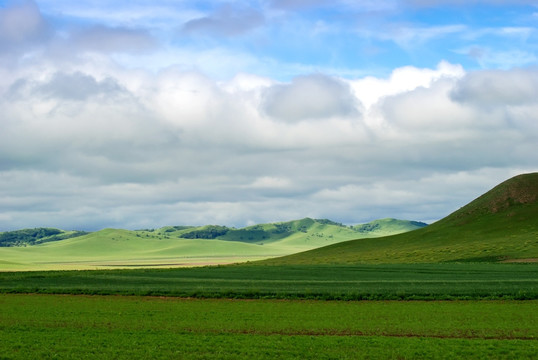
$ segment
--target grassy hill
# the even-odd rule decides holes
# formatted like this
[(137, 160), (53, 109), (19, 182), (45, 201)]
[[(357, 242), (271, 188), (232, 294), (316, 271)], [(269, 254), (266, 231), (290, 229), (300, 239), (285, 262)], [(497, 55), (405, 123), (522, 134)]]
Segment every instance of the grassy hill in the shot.
[(238, 242), (229, 242), (217, 240), (191, 239), (184, 239), (173, 237), (154, 231), (132, 231), (117, 229), (105, 229), (84, 236), (26, 247), (8, 247), (0, 248), (0, 270), (10, 270), (91, 269), (125, 267), (162, 267), (203, 265), (257, 260), (269, 257), (289, 254), (291, 249), (276, 246), (268, 247)]
[(462, 208), (433, 224), (417, 230), (397, 235), (372, 239), (365, 239), (350, 241), (276, 259), (266, 260), (267, 264), (311, 264), (360, 263), (417, 263), (487, 261), (497, 262), (504, 261), (536, 261), (538, 257), (538, 172), (516, 176), (502, 183)]
[(404, 232), (427, 226), (427, 224), (419, 222), (387, 218), (360, 225), (348, 226), (326, 219), (317, 219), (306, 218), (298, 220), (284, 222), (260, 224), (238, 229), (215, 225), (208, 225), (200, 227), (168, 227), (164, 231), (172, 235), (188, 239), (213, 239), (243, 242), (262, 245), (278, 242), (289, 245), (312, 248), (361, 237), (375, 237)]
[(3, 232), (0, 233), (0, 247), (21, 246), (34, 245), (47, 242), (63, 240), (88, 234), (87, 232), (81, 231), (68, 231), (52, 228), (35, 228), (33, 229), (26, 229), (13, 231)]
[(306, 219), (277, 223), (256, 225), (240, 229), (211, 225), (198, 227), (186, 226), (168, 226), (163, 228), (132, 231), (117, 229), (106, 229), (80, 236), (52, 242), (48, 237), (55, 236), (66, 236), (71, 233), (58, 230), (36, 232), (50, 236), (31, 242), (37, 229), (0, 233), (8, 238), (28, 233), (29, 239), (23, 246), (0, 247), (0, 270), (79, 269), (113, 268), (118, 267), (163, 267), (220, 264), (258, 260), (291, 254), (356, 238), (377, 236), (384, 232), (394, 233), (415, 228), (416, 224), (410, 221), (387, 219), (366, 224), (366, 228), (360, 230), (324, 219), (320, 220)]

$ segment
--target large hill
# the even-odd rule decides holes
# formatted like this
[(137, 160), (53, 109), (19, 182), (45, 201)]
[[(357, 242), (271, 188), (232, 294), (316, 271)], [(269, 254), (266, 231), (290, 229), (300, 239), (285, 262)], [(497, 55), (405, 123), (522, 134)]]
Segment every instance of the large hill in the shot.
[(417, 263), (487, 261), (497, 262), (508, 261), (535, 262), (538, 258), (538, 173), (531, 173), (517, 176), (505, 181), (465, 206), (446, 217), (424, 228), (397, 235), (372, 239), (354, 240), (280, 258), (268, 260), (264, 263), (278, 264), (392, 263)]
[(197, 227), (189, 226), (167, 226), (162, 228), (133, 231), (118, 229), (106, 229), (88, 234), (48, 228), (27, 229), (0, 233), (0, 270), (75, 269), (87, 269), (121, 267), (163, 267), (219, 264), (257, 260), (286, 255), (361, 237), (369, 238), (390, 233), (394, 234), (419, 228), (427, 224), (402, 220), (384, 219), (353, 227), (343, 225), (329, 220), (307, 218), (294, 221), (256, 225), (240, 229), (211, 225)]

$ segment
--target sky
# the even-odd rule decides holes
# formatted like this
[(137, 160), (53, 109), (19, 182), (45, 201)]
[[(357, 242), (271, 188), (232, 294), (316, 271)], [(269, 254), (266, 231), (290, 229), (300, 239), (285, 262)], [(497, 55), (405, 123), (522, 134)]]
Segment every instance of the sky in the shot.
[(147, 1), (57, 0), (0, 1), (0, 231), (47, 226), (64, 229), (95, 230), (109, 227), (137, 229), (176, 225), (217, 224), (236, 227), (308, 217), (329, 219), (346, 224), (358, 224), (385, 217), (432, 222), (444, 217), (513, 175), (538, 171), (538, 2), (522, 0), (362, 0)]

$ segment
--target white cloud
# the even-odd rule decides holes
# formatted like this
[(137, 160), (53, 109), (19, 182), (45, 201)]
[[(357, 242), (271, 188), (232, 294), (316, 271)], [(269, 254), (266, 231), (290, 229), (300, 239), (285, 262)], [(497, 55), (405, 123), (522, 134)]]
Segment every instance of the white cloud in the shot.
[(522, 70), (516, 69), (509, 71), (490, 70), (472, 73), (460, 81), (457, 86), (451, 93), (451, 98), (457, 101), (472, 104), (476, 106), (491, 108), (501, 105), (518, 105), (538, 102), (538, 72), (531, 70)]
[(463, 67), (445, 62), (440, 62), (436, 69), (420, 69), (415, 67), (409, 66), (398, 68), (393, 71), (388, 79), (381, 79), (371, 76), (360, 79), (349, 81), (355, 94), (367, 109), (384, 97), (411, 91), (419, 87), (427, 88), (434, 82), (442, 78), (458, 78), (464, 75)]
[[(427, 221), (442, 217), (497, 183), (519, 172), (536, 170), (534, 151), (537, 141), (535, 70), (465, 73), (460, 66), (442, 63), (435, 69), (399, 68), (387, 78), (342, 79), (318, 74), (300, 77), (283, 84), (270, 79), (244, 73), (222, 83), (196, 72), (172, 68), (154, 74), (137, 70), (119, 69), (107, 62), (88, 61), (68, 70), (43, 62), (41, 71), (21, 69), (2, 81), (4, 90), (0, 96), (0, 167), (1, 229), (40, 226), (92, 229), (110, 226), (136, 228), (175, 224), (198, 224), (217, 223), (239, 227), (254, 222), (287, 220), (307, 216), (356, 223), (389, 216)], [(359, 113), (361, 102), (369, 106)]]
[(257, 189), (268, 189), (277, 188), (275, 189), (289, 188), (292, 184), (290, 180), (286, 178), (282, 178), (266, 176), (264, 176), (254, 180), (254, 181), (249, 187)]
[(278, 120), (293, 122), (297, 122), (302, 120), (321, 119), (336, 117), (341, 117), (358, 116), (360, 104), (352, 94), (351, 90), (347, 84), (337, 79), (322, 75), (312, 75), (295, 78), (290, 84), (275, 85), (265, 90), (263, 108), (268, 115)]

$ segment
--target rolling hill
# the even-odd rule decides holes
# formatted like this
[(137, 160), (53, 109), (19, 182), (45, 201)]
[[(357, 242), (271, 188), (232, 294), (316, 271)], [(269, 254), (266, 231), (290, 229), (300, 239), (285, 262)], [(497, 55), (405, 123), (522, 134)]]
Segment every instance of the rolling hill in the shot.
[[(0, 270), (92, 269), (101, 268), (134, 267), (163, 267), (220, 264), (258, 260), (291, 254), (360, 237), (373, 237), (383, 233), (395, 233), (411, 230), (426, 224), (402, 220), (385, 219), (366, 224), (360, 230), (324, 219), (306, 219), (268, 224), (261, 224), (239, 229), (210, 225), (198, 227), (188, 226), (167, 226), (162, 228), (132, 231), (119, 229), (106, 229), (86, 234), (47, 228), (29, 229), (0, 233), (0, 239), (6, 239), (8, 247), (0, 247)], [(62, 236), (69, 237), (61, 240)]]
[(265, 260), (263, 264), (342, 264), (365, 263), (425, 263), (448, 262), (535, 262), (538, 258), (538, 173), (530, 173), (517, 176), (507, 180), (448, 216), (426, 227), (402, 234), (378, 238), (348, 241), (280, 258)]

